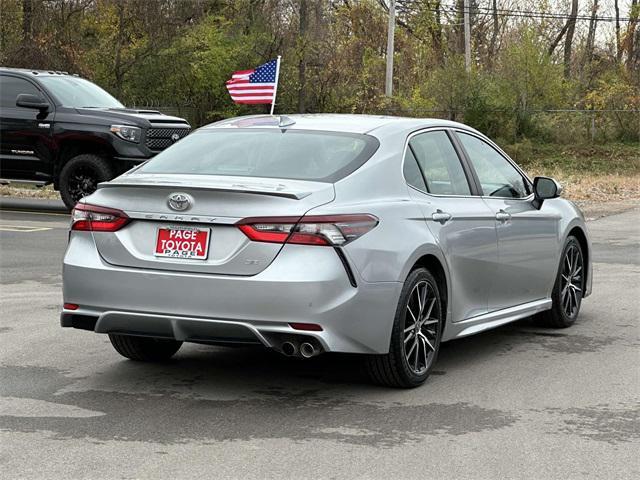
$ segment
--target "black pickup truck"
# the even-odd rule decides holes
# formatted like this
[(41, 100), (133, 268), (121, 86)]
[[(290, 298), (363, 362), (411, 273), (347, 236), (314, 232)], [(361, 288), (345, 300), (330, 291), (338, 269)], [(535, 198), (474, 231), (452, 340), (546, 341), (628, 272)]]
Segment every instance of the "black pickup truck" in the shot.
[(0, 181), (16, 181), (43, 184), (53, 183), (67, 207), (72, 208), (79, 199), (93, 192), (99, 182), (109, 180), (158, 153), (188, 134), (191, 128), (186, 120), (151, 110), (128, 109), (104, 90), (87, 80), (61, 72), (0, 68)]

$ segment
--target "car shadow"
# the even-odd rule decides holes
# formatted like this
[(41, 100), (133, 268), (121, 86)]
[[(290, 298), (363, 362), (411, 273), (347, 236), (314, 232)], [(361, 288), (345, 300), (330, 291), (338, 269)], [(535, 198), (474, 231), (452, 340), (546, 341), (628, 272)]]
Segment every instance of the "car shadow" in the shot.
[[(323, 354), (310, 359), (287, 357), (262, 347), (220, 347), (192, 344), (185, 344), (172, 361), (156, 364), (141, 363), (125, 360), (113, 362), (100, 376), (100, 384), (107, 384), (111, 382), (141, 384), (165, 391), (182, 391), (197, 387), (198, 391), (230, 389), (238, 393), (268, 389), (272, 387), (291, 388), (300, 391), (307, 389), (325, 389), (331, 386), (342, 390), (372, 389), (381, 388), (373, 384), (367, 375), (365, 361), (362, 355), (340, 354)], [(541, 348), (557, 352), (572, 348), (589, 350), (597, 347), (574, 333), (542, 328), (538, 326), (529, 318), (476, 335), (443, 343), (441, 347), (439, 357), (429, 382), (435, 377), (447, 375), (461, 369), (472, 368), (478, 361), (507, 354), (515, 349)], [(568, 334), (573, 336), (567, 341)]]

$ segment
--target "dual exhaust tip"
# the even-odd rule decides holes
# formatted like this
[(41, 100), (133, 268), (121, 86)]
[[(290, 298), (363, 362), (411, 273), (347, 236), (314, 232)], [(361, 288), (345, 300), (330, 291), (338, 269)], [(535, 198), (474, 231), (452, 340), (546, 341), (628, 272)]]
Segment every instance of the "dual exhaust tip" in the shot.
[(320, 349), (316, 348), (312, 343), (308, 342), (303, 342), (298, 345), (295, 343), (290, 341), (286, 341), (281, 345), (281, 349), (282, 353), (286, 356), (294, 356), (298, 355), (304, 358), (310, 358), (320, 353)]

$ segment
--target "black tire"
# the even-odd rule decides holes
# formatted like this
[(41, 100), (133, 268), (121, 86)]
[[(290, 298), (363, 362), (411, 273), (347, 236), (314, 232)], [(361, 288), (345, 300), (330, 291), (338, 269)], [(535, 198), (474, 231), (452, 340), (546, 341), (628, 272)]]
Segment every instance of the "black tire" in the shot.
[[(439, 350), (443, 324), (443, 312), (437, 282), (428, 270), (419, 268), (410, 273), (403, 287), (396, 312), (390, 342), (389, 353), (382, 355), (372, 355), (367, 358), (366, 366), (371, 379), (376, 383), (384, 386), (400, 388), (412, 388), (422, 385), (428, 377), (436, 361)], [(433, 325), (433, 332), (424, 325), (414, 330), (408, 330), (416, 325), (407, 309), (416, 309), (415, 304), (414, 291), (417, 287), (420, 296), (420, 285), (428, 284), (423, 313), (427, 322)], [(413, 358), (415, 363), (411, 365), (406, 353), (415, 342), (417, 350)], [(418, 364), (421, 347), (425, 357), (425, 368), (416, 373), (415, 368), (422, 366)], [(419, 331), (425, 338), (429, 337), (429, 342), (421, 342)], [(427, 344), (433, 343), (433, 349), (428, 349)], [(415, 341), (411, 341), (412, 331), (415, 336)], [(427, 308), (433, 309), (428, 316)], [(408, 343), (405, 340), (406, 336), (410, 337)], [(419, 321), (422, 315), (418, 313)], [(429, 307), (432, 300), (434, 305)]]
[(109, 338), (116, 351), (123, 356), (132, 360), (150, 362), (168, 360), (178, 351), (183, 342), (167, 339), (160, 339), (117, 334), (109, 334)]
[(114, 171), (108, 160), (101, 156), (94, 154), (80, 154), (69, 160), (63, 167), (60, 173), (59, 180), (59, 186), (61, 197), (66, 206), (71, 210), (80, 199), (92, 193), (96, 190), (98, 183), (110, 180), (114, 177)]
[[(563, 249), (554, 286), (552, 293), (552, 308), (537, 315), (536, 320), (540, 325), (556, 328), (566, 328), (574, 324), (578, 316), (585, 287), (585, 271), (584, 258), (581, 246), (577, 238), (573, 236), (569, 236)], [(567, 259), (568, 255), (575, 255), (573, 262), (579, 262), (579, 271), (577, 276), (572, 273), (569, 283), (572, 287), (567, 285), (567, 267), (573, 269), (575, 265), (570, 265)], [(567, 308), (567, 297), (566, 292), (569, 296), (570, 308)], [(571, 291), (567, 293), (565, 288)]]

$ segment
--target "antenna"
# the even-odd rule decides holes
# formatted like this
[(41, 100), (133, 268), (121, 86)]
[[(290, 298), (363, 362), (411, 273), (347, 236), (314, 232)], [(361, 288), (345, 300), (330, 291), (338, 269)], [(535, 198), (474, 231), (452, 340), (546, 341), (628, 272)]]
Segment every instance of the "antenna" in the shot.
[(281, 128), (293, 125), (296, 123), (293, 119), (285, 115), (279, 115), (279, 121), (278, 126)]

